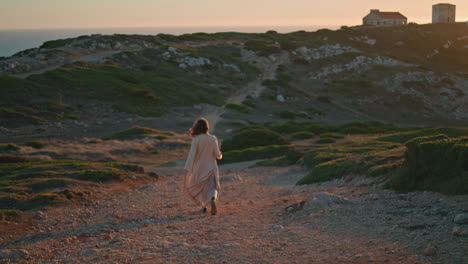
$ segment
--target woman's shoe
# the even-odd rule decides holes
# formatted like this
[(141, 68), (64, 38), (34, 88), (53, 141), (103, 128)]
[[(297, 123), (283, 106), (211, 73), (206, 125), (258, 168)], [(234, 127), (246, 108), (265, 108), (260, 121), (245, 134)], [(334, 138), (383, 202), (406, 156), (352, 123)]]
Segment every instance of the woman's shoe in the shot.
[(206, 213), (207, 209), (206, 207), (201, 207), (203, 208), (199, 211), (202, 213)]
[(211, 215), (216, 215), (217, 213), (217, 209), (216, 202), (213, 198), (213, 200), (211, 200)]

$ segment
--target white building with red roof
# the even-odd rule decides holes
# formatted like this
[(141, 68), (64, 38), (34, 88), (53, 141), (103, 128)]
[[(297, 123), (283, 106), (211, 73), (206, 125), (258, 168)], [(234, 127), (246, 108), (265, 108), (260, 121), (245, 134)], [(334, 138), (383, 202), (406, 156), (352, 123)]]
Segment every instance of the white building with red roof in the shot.
[(407, 24), (408, 18), (403, 15), (399, 12), (381, 12), (380, 10), (376, 9), (372, 9), (368, 15), (363, 18), (363, 23), (364, 25), (385, 26), (400, 25)]

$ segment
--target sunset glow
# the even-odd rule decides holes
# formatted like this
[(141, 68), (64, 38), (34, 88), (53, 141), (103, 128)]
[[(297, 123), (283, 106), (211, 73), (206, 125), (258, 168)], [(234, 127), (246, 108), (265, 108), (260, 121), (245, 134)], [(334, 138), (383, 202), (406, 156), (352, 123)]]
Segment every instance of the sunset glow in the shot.
[[(415, 0), (409, 2), (404, 0), (386, 1), (359, 0), (355, 1), (343, 0), (332, 0), (324, 2), (305, 0), (288, 1), (272, 0), (261, 0), (249, 1), (245, 0), (231, 1), (207, 0), (203, 1), (187, 0), (180, 1), (160, 0), (136, 0), (132, 1), (124, 0), (84, 0), (78, 1), (66, 0), (62, 1), (50, 0), (37, 1), (33, 0), (3, 0), (0, 9), (0, 29), (74, 28), (138, 27), (184, 27), (191, 26), (195, 27), (206, 26), (263, 26), (358, 25), (370, 9), (379, 9), (385, 11), (398, 11), (407, 16), (410, 22), (427, 23), (431, 22), (431, 5), (440, 1)], [(468, 1), (454, 0), (450, 3), (457, 5), (457, 21), (466, 21), (468, 17)]]

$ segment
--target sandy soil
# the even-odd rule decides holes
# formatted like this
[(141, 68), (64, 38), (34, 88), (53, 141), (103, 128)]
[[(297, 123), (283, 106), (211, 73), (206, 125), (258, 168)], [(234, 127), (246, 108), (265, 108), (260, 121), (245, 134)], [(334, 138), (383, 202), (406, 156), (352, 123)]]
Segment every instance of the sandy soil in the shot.
[[(379, 189), (372, 183), (359, 178), (303, 187), (293, 186), (294, 182), (306, 173), (301, 167), (273, 168), (258, 167), (249, 168), (254, 162), (222, 166), (222, 190), (219, 202), (219, 215), (201, 214), (190, 200), (182, 195), (180, 188), (182, 167), (147, 167), (147, 170), (156, 171), (161, 175), (161, 180), (154, 183), (137, 184), (130, 182), (103, 186), (91, 201), (73, 204), (36, 214), (29, 229), (1, 236), (1, 255), (20, 254), (21, 258), (5, 260), (1, 263), (466, 263), (467, 238), (452, 236), (448, 230), (444, 235), (438, 226), (427, 225), (410, 231), (403, 226), (395, 226), (396, 222), (412, 221), (421, 222), (419, 215), (397, 214), (395, 210), (408, 210), (408, 203), (416, 203), (414, 210), (428, 207), (436, 200), (444, 200), (440, 206), (455, 213), (466, 203), (466, 197), (451, 198), (432, 194), (421, 194), (401, 195)], [(350, 204), (338, 204), (322, 209), (311, 210), (301, 207), (300, 202), (307, 200), (309, 196), (321, 192), (328, 192), (348, 200)], [(438, 246), (437, 255), (430, 257), (422, 256), (422, 252), (428, 244)], [(449, 221), (443, 222), (440, 217), (438, 223), (451, 228)]]

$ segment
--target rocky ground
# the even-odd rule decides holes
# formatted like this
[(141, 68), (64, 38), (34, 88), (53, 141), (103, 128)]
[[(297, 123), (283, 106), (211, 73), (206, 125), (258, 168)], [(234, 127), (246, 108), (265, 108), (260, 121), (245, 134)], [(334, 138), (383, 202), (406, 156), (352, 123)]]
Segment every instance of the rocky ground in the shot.
[(91, 200), (32, 214), (31, 224), (10, 232), (1, 232), (1, 263), (461, 263), (467, 263), (468, 237), (462, 231), (468, 229), (466, 216), (468, 205), (467, 197), (449, 197), (428, 192), (400, 194), (380, 189), (378, 179), (366, 179), (351, 176), (343, 180), (318, 185), (294, 186), (295, 181), (307, 173), (301, 167), (271, 168), (259, 167), (249, 168), (253, 162), (222, 166), (222, 190), (219, 202), (219, 215), (201, 214), (190, 200), (182, 195), (180, 188), (182, 167), (146, 167), (162, 176), (157, 182), (135, 184), (130, 182), (116, 184), (101, 188)]

